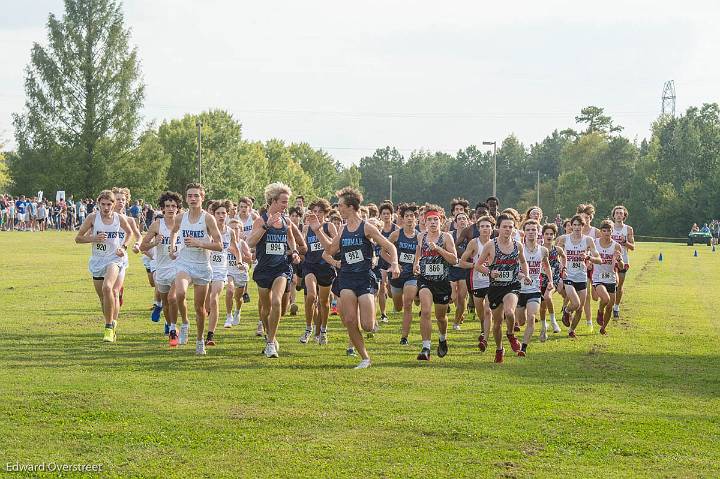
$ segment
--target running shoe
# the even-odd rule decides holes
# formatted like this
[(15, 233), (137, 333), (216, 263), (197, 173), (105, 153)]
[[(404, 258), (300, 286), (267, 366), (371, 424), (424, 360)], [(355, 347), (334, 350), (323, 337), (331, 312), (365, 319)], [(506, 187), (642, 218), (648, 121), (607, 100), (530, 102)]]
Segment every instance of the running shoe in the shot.
[(170, 325), (167, 323), (165, 323), (164, 328), (164, 335), (167, 336), (169, 335), (170, 329)]
[(177, 347), (178, 345), (178, 338), (176, 330), (173, 330), (169, 332), (169, 339), (168, 344), (169, 342), (169, 347)]
[(328, 343), (327, 333), (321, 333), (318, 343), (320, 345), (327, 345)]
[(596, 320), (598, 325), (599, 325), (602, 327), (604, 323), (603, 322), (603, 315), (602, 311), (598, 311), (597, 314)]
[(243, 294), (243, 302), (248, 303), (252, 300), (251, 299), (249, 293), (248, 294), (247, 292)]
[(448, 352), (448, 345), (447, 340), (443, 340), (445, 341), (439, 341), (438, 349), (437, 351), (438, 357), (442, 358), (445, 357)]
[(526, 357), (526, 351), (521, 350), (517, 352), (517, 356), (520, 357)]
[(569, 331), (568, 336), (571, 338), (576, 338), (576, 333), (573, 331)]
[(553, 329), (553, 333), (560, 333), (561, 331), (561, 329), (554, 318), (551, 320), (551, 324)]
[(421, 352), (417, 355), (417, 360), (422, 361), (429, 361), (430, 359), (430, 349), (428, 348), (422, 348)]
[(309, 330), (305, 330), (305, 331), (301, 337), (300, 336), (299, 342), (305, 344), (308, 342), (312, 334), (313, 333)]
[(606, 335), (607, 333), (605, 327), (603, 327), (605, 326), (601, 327), (599, 331), (601, 335)]
[(104, 330), (103, 342), (115, 342), (116, 338), (114, 329), (112, 328), (107, 328), (107, 326)]
[(352, 357), (356, 356), (356, 354), (354, 348), (347, 348), (346, 350), (346, 354), (348, 357)]
[(460, 324), (456, 323), (453, 323), (453, 330), (457, 331), (461, 330), (461, 328)]
[(545, 329), (542, 329), (539, 336), (540, 342), (546, 342), (547, 338), (547, 333)]
[(231, 328), (233, 324), (233, 319), (232, 315), (227, 315), (226, 318), (226, 320), (224, 324), (224, 328)]
[(208, 331), (207, 336), (205, 343), (208, 346), (215, 346), (216, 344), (214, 340), (214, 332), (212, 331)]
[(504, 354), (504, 349), (500, 349), (502, 350), (496, 350), (496, 352), (494, 362), (497, 363), (501, 363), (503, 362)]
[(388, 316), (385, 314), (381, 314), (380, 321), (380, 322), (384, 323), (388, 323), (389, 321)]
[(262, 321), (258, 321), (255, 335), (259, 337), (263, 336), (264, 334), (264, 330)]
[(405, 346), (409, 344), (408, 341), (409, 340), (405, 337), (401, 337), (400, 344)]
[(485, 335), (480, 335), (478, 339), (479, 341), (478, 346), (481, 352), (485, 352), (487, 347), (487, 341), (484, 336)]
[(364, 359), (353, 369), (365, 369), (370, 367), (371, 366), (371, 362), (370, 359)]
[(153, 304), (153, 309), (151, 315), (151, 321), (154, 322), (159, 322), (160, 317), (162, 310), (162, 305), (157, 306), (159, 305)]
[(297, 315), (298, 309), (299, 309), (297, 305), (298, 304), (292, 303), (290, 306), (289, 311), (290, 309), (290, 315), (293, 316)]
[(514, 352), (517, 352), (521, 349), (521, 345), (517, 339), (514, 335), (512, 335), (508, 337), (511, 347)]
[(570, 327), (571, 322), (570, 321), (571, 314), (567, 310), (563, 309), (562, 318), (562, 322), (566, 327)]
[(182, 324), (180, 329), (179, 340), (179, 345), (183, 345), (187, 344), (188, 340), (189, 332), (189, 325), (185, 324)]
[(617, 319), (618, 317), (619, 319), (619, 308), (618, 310), (614, 309), (613, 310), (613, 318)]
[(235, 310), (232, 315), (232, 325), (234, 326), (238, 326), (240, 323), (240, 310)]
[(279, 357), (275, 343), (271, 343), (266, 343), (266, 347), (264, 353), (267, 358), (277, 358)]
[(196, 342), (196, 350), (195, 354), (198, 355), (206, 355), (206, 353), (205, 344), (203, 340), (199, 340), (197, 341)]

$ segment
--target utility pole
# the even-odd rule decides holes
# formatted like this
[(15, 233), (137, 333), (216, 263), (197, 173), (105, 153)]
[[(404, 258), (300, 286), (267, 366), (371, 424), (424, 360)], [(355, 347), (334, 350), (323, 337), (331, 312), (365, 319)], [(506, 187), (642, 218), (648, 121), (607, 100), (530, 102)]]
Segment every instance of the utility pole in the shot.
[(540, 170), (537, 170), (537, 202), (536, 204), (539, 208), (540, 204)]
[(497, 175), (496, 149), (496, 141), (483, 141), (483, 145), (487, 146), (492, 145), (493, 147), (493, 181), (492, 196), (497, 197), (496, 185)]
[(390, 186), (389, 199), (392, 204), (393, 190), (393, 175), (388, 175), (390, 182)]
[(199, 118), (196, 122), (197, 131), (198, 135), (197, 144), (197, 166), (198, 182), (202, 184), (202, 135), (201, 130), (202, 126), (202, 122)]

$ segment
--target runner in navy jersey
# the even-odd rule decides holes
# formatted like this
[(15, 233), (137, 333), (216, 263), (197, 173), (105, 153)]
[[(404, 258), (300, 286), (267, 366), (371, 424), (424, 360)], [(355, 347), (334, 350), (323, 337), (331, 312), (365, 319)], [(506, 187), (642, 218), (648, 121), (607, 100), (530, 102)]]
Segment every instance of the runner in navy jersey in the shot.
[(408, 338), (412, 321), (412, 309), (417, 293), (417, 280), (413, 271), (413, 266), (416, 254), (418, 234), (416, 228), (418, 206), (413, 203), (400, 205), (399, 212), (402, 228), (396, 230), (387, 238), (396, 247), (399, 264), (399, 276), (390, 279), (395, 312), (403, 311), (400, 345), (408, 345)]
[[(468, 271), (458, 265), (450, 265), (449, 279), (452, 287), (452, 298), (455, 305), (455, 315), (453, 325), (453, 330), (460, 330), (461, 326), (465, 319), (465, 314), (468, 292), (467, 275)], [(457, 241), (458, 234), (468, 226), (468, 218), (466, 212), (461, 212), (456, 214), (453, 224), (457, 226), (451, 233), (455, 246), (458, 258), (462, 256), (468, 244), (468, 240)]]
[(375, 304), (374, 295), (377, 283), (371, 270), (371, 264), (373, 253), (371, 241), (375, 241), (388, 254), (391, 274), (397, 276), (399, 272), (395, 247), (373, 226), (360, 219), (359, 212), (362, 195), (355, 189), (348, 187), (337, 192), (338, 202), (338, 210), (346, 222), (341, 232), (334, 238), (330, 239), (325, 234), (317, 217), (313, 213), (307, 216), (306, 221), (316, 234), (328, 254), (333, 255), (339, 251), (341, 255), (341, 266), (339, 276), (339, 288), (342, 311), (341, 318), (347, 329), (351, 340), (362, 360), (356, 368), (361, 369), (369, 367), (371, 363), (360, 329), (370, 332), (375, 328)]
[[(378, 268), (380, 272), (380, 286), (378, 296), (378, 300), (380, 311), (380, 321), (387, 324), (388, 318), (386, 312), (387, 297), (391, 295), (390, 285), (388, 277), (388, 270), (389, 264), (380, 256), (378, 260)], [(386, 202), (379, 206), (379, 217), (382, 222), (381, 233), (384, 237), (388, 238), (398, 227), (393, 221), (393, 217), (394, 209), (392, 203)], [(380, 253), (377, 250), (380, 246), (376, 245), (376, 253)]]

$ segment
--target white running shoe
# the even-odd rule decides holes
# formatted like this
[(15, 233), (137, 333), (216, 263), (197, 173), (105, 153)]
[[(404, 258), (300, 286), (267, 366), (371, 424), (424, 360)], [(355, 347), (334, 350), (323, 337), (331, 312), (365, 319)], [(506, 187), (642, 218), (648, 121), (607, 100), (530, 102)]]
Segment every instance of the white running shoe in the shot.
[(551, 321), (551, 325), (553, 329), (553, 333), (560, 333), (561, 331), (561, 329), (555, 319), (552, 319)]
[(461, 328), (460, 324), (456, 323), (453, 323), (453, 330), (457, 331), (461, 330)]
[(320, 337), (319, 335), (319, 339), (318, 343), (321, 345), (327, 345), (328, 343), (327, 333), (321, 333)]
[(300, 336), (299, 342), (305, 344), (308, 342), (312, 334), (312, 331), (308, 330), (305, 330), (305, 331), (301, 337)]
[(204, 340), (200, 340), (196, 341), (196, 355), (206, 355), (205, 343)]
[(276, 348), (275, 343), (266, 343), (266, 347), (264, 353), (267, 358), (278, 358), (278, 353)]
[(232, 315), (228, 314), (226, 317), (226, 320), (224, 324), (224, 328), (231, 328), (233, 324), (233, 320)]
[(255, 332), (256, 336), (263, 336), (264, 334), (264, 330), (262, 321), (258, 321), (256, 333)]
[(370, 367), (371, 366), (371, 362), (370, 359), (364, 359), (353, 369), (365, 369)]
[(187, 344), (188, 340), (189, 326), (188, 324), (182, 324), (180, 329), (179, 340), (179, 344), (183, 345)]
[(281, 351), (280, 350), (279, 342), (278, 342), (276, 338), (274, 341), (274, 345), (277, 352)]
[(240, 323), (240, 310), (237, 310), (233, 312), (232, 319), (232, 325), (234, 326), (238, 326)]

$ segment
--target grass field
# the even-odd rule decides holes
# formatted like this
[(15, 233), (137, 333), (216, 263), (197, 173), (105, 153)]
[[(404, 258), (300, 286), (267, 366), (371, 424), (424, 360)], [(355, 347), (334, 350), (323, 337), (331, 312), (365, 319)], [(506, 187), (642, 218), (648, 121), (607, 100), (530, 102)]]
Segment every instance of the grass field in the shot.
[[(390, 322), (369, 344), (374, 367), (363, 371), (351, 370), (358, 360), (345, 357), (346, 336), (337, 318), (332, 319), (328, 347), (298, 343), (304, 324), (300, 317), (283, 319), (280, 329), (281, 358), (270, 361), (259, 355), (262, 345), (253, 333), (257, 319), (255, 290), (238, 329), (218, 330), (218, 345), (204, 357), (195, 357), (193, 344), (168, 351), (160, 326), (149, 321), (150, 290), (139, 258), (133, 255), (116, 344), (102, 344), (101, 313), (87, 270), (88, 247), (75, 245), (68, 233), (0, 233), (0, 471), (9, 464), (103, 464), (102, 477), (390, 477), (720, 477), (720, 336), (719, 253), (698, 245), (699, 258), (687, 246), (643, 243), (633, 255), (622, 319), (608, 327), (609, 336), (589, 333), (582, 322), (577, 341), (556, 334), (542, 345), (535, 339), (526, 358), (507, 357), (503, 365), (494, 365), (492, 352), (480, 353), (475, 346), (479, 325), (473, 320), (449, 336), (450, 355), (417, 365), (420, 337), (414, 322), (410, 348), (399, 346), (399, 315), (391, 314)], [(55, 473), (0, 473), (12, 477), (54, 477)]]

